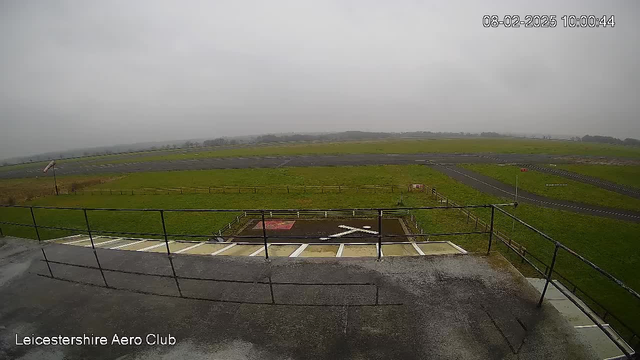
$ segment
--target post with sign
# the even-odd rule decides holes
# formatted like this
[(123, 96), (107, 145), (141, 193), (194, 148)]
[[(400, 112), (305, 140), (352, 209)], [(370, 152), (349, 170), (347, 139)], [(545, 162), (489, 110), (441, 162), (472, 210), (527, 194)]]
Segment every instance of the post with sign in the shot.
[(55, 160), (52, 160), (43, 170), (44, 173), (47, 173), (50, 168), (53, 170), (54, 184), (55, 191), (56, 195), (59, 195), (59, 191), (58, 190), (56, 177), (55, 172), (55, 164), (56, 164)]

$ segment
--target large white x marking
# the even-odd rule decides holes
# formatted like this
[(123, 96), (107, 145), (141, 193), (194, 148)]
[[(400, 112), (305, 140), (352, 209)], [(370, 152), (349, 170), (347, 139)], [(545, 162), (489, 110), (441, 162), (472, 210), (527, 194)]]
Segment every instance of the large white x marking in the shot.
[(373, 234), (378, 234), (378, 232), (371, 230), (353, 227), (345, 225), (339, 225), (338, 227), (349, 230), (341, 233), (331, 235), (328, 237), (339, 237), (357, 232), (363, 232)]

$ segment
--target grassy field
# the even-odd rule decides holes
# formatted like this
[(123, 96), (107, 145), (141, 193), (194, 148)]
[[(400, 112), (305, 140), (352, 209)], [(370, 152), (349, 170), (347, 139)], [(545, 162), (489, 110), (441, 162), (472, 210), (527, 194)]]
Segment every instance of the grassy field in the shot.
[[(510, 153), (533, 154), (574, 155), (591, 155), (634, 158), (640, 158), (640, 148), (627, 146), (554, 140), (519, 139), (511, 138), (490, 138), (458, 139), (382, 140), (339, 142), (328, 143), (324, 142), (244, 146), (216, 148), (216, 147), (149, 151), (124, 154), (117, 154), (90, 156), (59, 161), (59, 163), (85, 161), (90, 161), (96, 165), (135, 162), (192, 159), (216, 157), (261, 156), (276, 156), (322, 154), (328, 155), (345, 154), (408, 153)], [(35, 164), (44, 167), (47, 161), (28, 164), (1, 166), (0, 171), (7, 171), (31, 166)]]
[[(0, 204), (6, 204), (14, 202), (18, 203), (31, 200), (38, 197), (52, 195), (55, 193), (54, 180), (51, 174), (37, 178), (15, 179), (5, 179), (0, 182)], [(72, 189), (81, 189), (86, 187), (108, 182), (118, 177), (115, 176), (67, 176), (58, 178), (57, 184), (59, 191), (66, 192)]]
[(570, 165), (557, 165), (557, 167), (563, 169), (590, 176), (610, 181), (616, 183), (640, 189), (640, 166), (603, 165), (584, 165), (572, 164)]
[[(240, 185), (301, 184), (315, 185), (358, 184), (395, 184), (422, 183), (433, 186), (459, 203), (474, 204), (503, 202), (504, 200), (483, 194), (425, 166), (413, 165), (409, 166), (383, 166), (221, 170), (131, 174), (95, 187), (204, 186), (220, 183)], [(317, 194), (252, 194), (148, 195), (50, 196), (32, 200), (27, 204), (79, 207), (166, 208), (307, 208), (396, 207), (401, 194), (383, 193)], [(585, 256), (636, 289), (640, 289), (640, 279), (635, 274), (635, 270), (640, 264), (640, 248), (636, 243), (640, 224), (557, 211), (524, 204), (511, 212)], [(565, 254), (560, 254), (557, 269), (640, 331), (640, 304), (612, 286), (595, 272)], [(162, 233), (159, 213), (107, 212), (90, 212), (89, 217), (93, 229), (100, 231), (129, 231)], [(173, 213), (165, 213), (168, 232), (172, 234), (192, 233), (209, 235), (228, 223), (237, 214)], [(531, 253), (549, 263), (554, 247), (546, 240), (520, 225), (516, 225), (504, 215), (497, 215), (496, 227), (510, 235)], [(470, 230), (474, 228), (458, 210), (416, 211), (417, 219), (426, 232), (441, 232)], [(70, 211), (36, 209), (35, 214), (39, 225), (85, 228), (82, 211)], [(441, 238), (453, 241), (471, 251), (486, 251), (487, 235), (468, 236)], [(29, 210), (0, 208), (0, 218), (4, 221), (31, 223)], [(426, 206), (438, 204), (428, 194), (420, 193), (402, 194), (405, 206)], [(35, 237), (34, 229), (2, 225), (5, 234)], [(506, 253), (525, 274), (532, 274), (528, 266), (523, 266), (500, 245), (495, 245), (494, 249)], [(71, 232), (41, 229), (41, 234), (46, 238), (65, 236)], [(475, 212), (488, 219), (488, 210)]]
[[(640, 210), (640, 200), (614, 192), (599, 188), (599, 187), (568, 179), (564, 177), (535, 171), (521, 172), (519, 166), (505, 166), (489, 164), (465, 164), (463, 167), (493, 178), (511, 186), (515, 187), (517, 174), (518, 178), (518, 188), (533, 193), (552, 198), (559, 199), (630, 210)], [(568, 186), (548, 187), (544, 184), (566, 184)]]
[(311, 143), (288, 145), (246, 147), (218, 150), (202, 149), (202, 151), (184, 150), (178, 150), (169, 154), (155, 155), (151, 154), (135, 157), (107, 159), (94, 163), (99, 164), (131, 162), (178, 160), (218, 157), (251, 156), (276, 156), (322, 154), (328, 155), (343, 154), (420, 153), (510, 153), (533, 154), (577, 155), (593, 155), (636, 158), (640, 158), (640, 148), (602, 144), (544, 140), (510, 139), (448, 139), (426, 140), (399, 140), (325, 143)]

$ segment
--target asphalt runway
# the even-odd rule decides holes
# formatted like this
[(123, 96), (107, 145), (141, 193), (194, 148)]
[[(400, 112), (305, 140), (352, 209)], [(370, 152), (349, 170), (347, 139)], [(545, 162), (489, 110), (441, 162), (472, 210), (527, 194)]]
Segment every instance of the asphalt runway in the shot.
[[(355, 154), (333, 155), (283, 156), (243, 157), (227, 157), (184, 160), (144, 162), (136, 162), (134, 157), (130, 162), (123, 163), (95, 165), (90, 161), (63, 162), (56, 166), (56, 174), (61, 175), (79, 175), (160, 171), (222, 169), (262, 168), (332, 166), (391, 165), (400, 165), (434, 163), (446, 164), (465, 163), (530, 163), (535, 164), (572, 162), (572, 160), (563, 156), (558, 156), (538, 154), (497, 154), (499, 155), (427, 153), (425, 154)], [(0, 170), (0, 178), (21, 178), (42, 176), (42, 166), (38, 165), (9, 170)]]
[[(518, 202), (531, 204), (548, 208), (558, 209), (578, 213), (640, 223), (640, 212), (605, 207), (550, 198), (542, 196), (518, 189)], [(515, 198), (514, 188), (506, 184), (487, 176), (462, 168), (456, 166), (436, 165), (429, 165), (434, 169), (441, 172), (454, 179), (462, 183), (482, 192), (511, 200)]]
[(521, 166), (538, 171), (560, 176), (573, 180), (578, 181), (595, 186), (624, 195), (640, 199), (640, 190), (601, 179), (577, 173), (566, 170), (543, 166), (539, 166), (531, 164), (526, 164)]

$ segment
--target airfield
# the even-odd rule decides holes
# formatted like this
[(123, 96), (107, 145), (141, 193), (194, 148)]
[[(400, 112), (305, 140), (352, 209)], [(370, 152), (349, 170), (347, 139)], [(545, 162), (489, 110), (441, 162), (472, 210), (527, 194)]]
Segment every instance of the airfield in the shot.
[[(119, 155), (62, 161), (57, 167), (60, 196), (51, 195), (51, 174), (43, 175), (39, 163), (0, 167), (0, 194), (11, 194), (18, 206), (0, 207), (0, 228), (5, 237), (0, 252), (5, 261), (0, 297), (9, 304), (0, 316), (9, 327), (2, 329), (2, 350), (13, 357), (42, 355), (31, 349), (9, 346), (8, 334), (30, 324), (29, 332), (51, 332), (55, 323), (72, 333), (81, 331), (138, 333), (147, 326), (178, 335), (180, 345), (174, 348), (98, 349), (80, 348), (50, 357), (141, 358), (217, 355), (222, 358), (425, 358), (612, 358), (639, 345), (640, 303), (633, 290), (640, 287), (632, 269), (639, 254), (633, 240), (640, 229), (640, 189), (636, 177), (640, 156), (623, 147), (576, 148), (561, 142), (540, 142), (540, 153), (511, 140), (495, 152), (473, 151), (490, 145), (477, 142), (453, 152), (424, 152), (435, 146), (430, 142), (339, 144), (265, 148), (208, 150)], [(22, 308), (33, 309), (41, 318), (24, 318)], [(351, 154), (328, 154), (336, 148), (355, 149)], [(449, 150), (463, 142), (436, 142)], [(387, 149), (402, 150), (395, 153), (365, 153)], [(629, 287), (619, 288), (605, 273)], [(545, 300), (538, 309), (538, 297), (546, 290)], [(550, 267), (552, 283), (544, 290)], [(65, 320), (72, 306), (75, 315)], [(303, 153), (322, 148), (317, 154)]]

